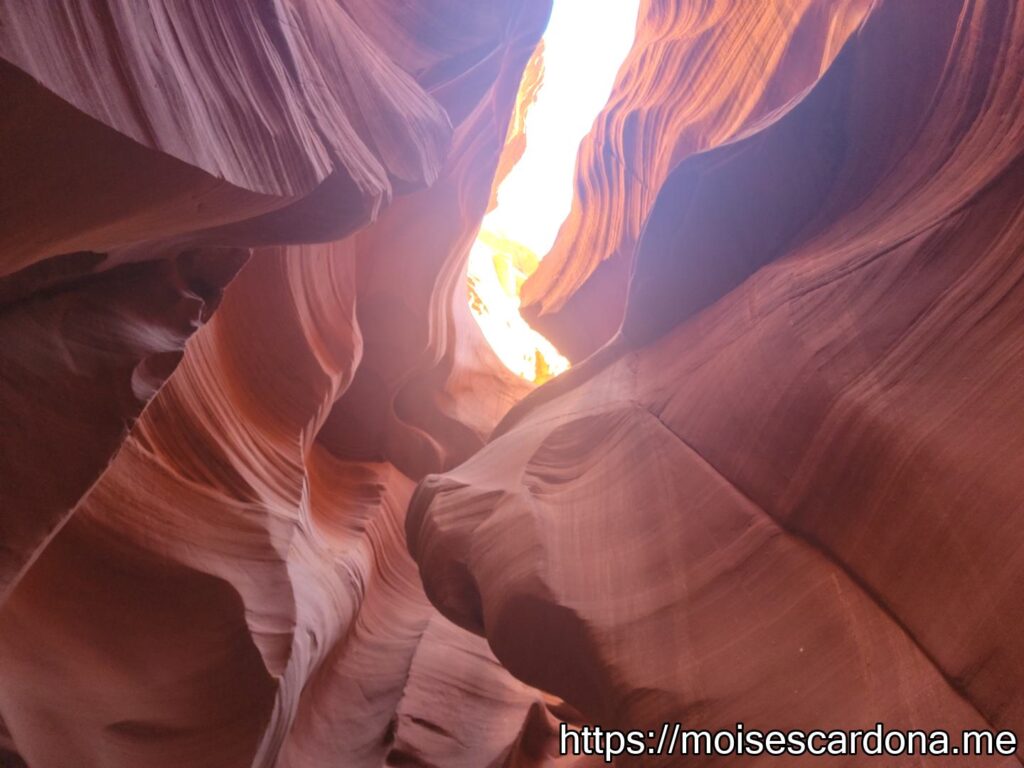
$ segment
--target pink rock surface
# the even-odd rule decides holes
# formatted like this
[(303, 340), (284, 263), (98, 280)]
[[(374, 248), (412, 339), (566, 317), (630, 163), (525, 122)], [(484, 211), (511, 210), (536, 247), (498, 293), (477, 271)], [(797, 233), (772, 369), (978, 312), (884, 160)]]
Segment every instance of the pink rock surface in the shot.
[[(0, 118), (4, 152), (0, 336), (3, 340), (0, 514), (0, 748), (37, 768), (76, 766), (381, 766), (415, 758), (422, 765), (551, 765), (553, 722), (542, 694), (512, 679), (478, 639), (444, 621), (426, 599), (404, 541), (404, 515), (413, 479), (470, 455), (526, 386), (511, 377), (486, 347), (465, 307), (464, 258), (490, 195), (521, 73), (543, 28), (549, 4), (424, 2), (404, 43), (393, 33), (408, 20), (402, 9), (330, 2), (152, 4), (143, 9), (99, 1), (27, 8), (0, 5), (0, 85), (16, 109)], [(460, 709), (433, 705), (471, 697)]]
[(551, 250), (523, 288), (523, 315), (574, 361), (587, 357), (615, 334), (623, 316), (628, 282), (640, 234), (665, 179), (683, 158), (726, 144), (751, 131), (816, 81), (860, 23), (871, 4), (868, 0), (770, 0), (754, 3), (730, 2), (693, 3), (676, 0), (641, 0), (636, 41), (621, 68), (608, 103), (579, 149), (573, 207)]
[[(0, 3), (0, 280), (0, 766), (128, 768), (384, 768), (591, 768), (602, 760), (557, 755), (559, 721), (647, 729), (675, 719), (694, 727), (761, 727), (1024, 728), (1024, 599), (1021, 290), (1024, 15), (1014, 2), (941, 0), (726, 3), (644, 2), (636, 46), (580, 155), (577, 203), (548, 259), (526, 288), (527, 314), (583, 363), (532, 393), (486, 347), (466, 307), (465, 257), (480, 221), (524, 141), (519, 85), (540, 78), (536, 49), (551, 3), (520, 0), (330, 0)], [(701, 761), (709, 765), (789, 765), (749, 756)], [(969, 765), (1021, 766), (1024, 753)], [(912, 757), (889, 765), (967, 765)]]
[[(140, 413), (181, 359), (186, 341), (215, 310), (223, 287), (247, 258), (246, 251), (192, 251), (173, 260), (130, 265), (29, 294), (32, 284), (45, 276), (26, 277), (0, 306), (0, 338), (4, 339), (3, 365), (0, 369), (0, 407), (3, 413), (3, 436), (0, 446), (3, 480), (0, 491), (0, 602), (10, 593), (20, 576), (68, 519), (80, 499), (101, 475)], [(87, 254), (81, 254), (83, 264), (96, 261)]]
[[(1018, 617), (1024, 608), (1022, 413), (1021, 271), (1024, 105), (1020, 98), (1024, 24), (1008, 3), (878, 3), (808, 92), (730, 144), (682, 159), (662, 185), (641, 238), (622, 328), (607, 348), (517, 405), (490, 444), (467, 464), (423, 482), (410, 510), (408, 536), (431, 598), (455, 623), (486, 636), (500, 661), (521, 679), (562, 697), (589, 719), (610, 726), (648, 729), (676, 719), (691, 727), (830, 728), (988, 728), (1024, 731), (1024, 644)], [(1019, 765), (1024, 755), (1014, 757), (891, 758), (890, 765)], [(709, 765), (783, 765), (790, 759), (745, 756), (702, 760)], [(861, 758), (814, 759), (815, 764), (864, 765)], [(690, 764), (680, 757), (650, 764)]]
[[(172, 5), (147, 1), (143, 7), (104, 0), (37, 4), (0, 4), (0, 57), (7, 62), (1, 74), (17, 110), (4, 116), (4, 131), (13, 133), (22, 151), (5, 156), (4, 177), (28, 183), (12, 199), (0, 233), (6, 272), (44, 256), (71, 250), (107, 250), (116, 245), (180, 233), (187, 222), (191, 230), (209, 229), (201, 239), (287, 243), (332, 239), (346, 234), (390, 197), (393, 185), (433, 181), (448, 145), (449, 121), (440, 106), (375, 44), (334, 0), (248, 4), (188, 0)], [(220, 231), (218, 227), (276, 209), (270, 219)], [(24, 166), (40, 155), (51, 158), (42, 174)], [(29, 224), (44, 211), (47, 232), (38, 234)]]

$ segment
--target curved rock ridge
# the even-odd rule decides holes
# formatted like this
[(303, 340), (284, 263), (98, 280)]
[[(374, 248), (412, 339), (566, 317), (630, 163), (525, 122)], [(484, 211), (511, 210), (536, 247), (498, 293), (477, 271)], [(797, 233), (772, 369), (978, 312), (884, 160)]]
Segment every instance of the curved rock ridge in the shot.
[[(466, 259), (491, 196), (500, 159), (509, 155), (506, 139), (516, 142), (515, 133), (509, 133), (509, 117), (517, 103), (520, 81), (546, 22), (551, 3), (527, 3), (493, 27), (504, 44), (479, 57), (466, 72), (435, 85), (431, 92), (454, 113), (463, 113), (462, 122), (456, 125), (450, 158), (437, 181), (428, 189), (401, 197), (376, 222), (350, 239), (359, 265), (359, 318), (367, 349), (351, 386), (333, 410), (323, 435), (324, 444), (336, 455), (357, 460), (387, 459), (412, 478), (453, 466), (479, 449), (498, 418), (532, 386), (505, 369), (483, 339), (467, 305)], [(475, 93), (481, 82), (490, 83), (490, 91), (470, 109), (465, 108), (466, 93)]]
[[(0, 405), (3, 421), (0, 457), (4, 480), (0, 485), (0, 605), (23, 573), (70, 516), (81, 497), (105, 469), (143, 409), (180, 361), (187, 340), (214, 311), (224, 286), (248, 258), (247, 250), (191, 251), (171, 261), (134, 264), (26, 294), (43, 275), (14, 284), (0, 284), (0, 335), (5, 345), (0, 373)], [(80, 253), (80, 264), (94, 264), (101, 256)]]
[[(198, 232), (193, 242), (235, 245), (322, 241), (341, 237), (367, 221), (391, 196), (393, 187), (433, 182), (447, 150), (451, 127), (443, 108), (367, 36), (335, 0), (246, 4), (189, 0), (169, 6), (156, 2), (130, 6), (108, 0), (57, 2), (26, 5), (12, 1), (0, 4), (0, 83), (15, 108), (3, 116), (0, 137), (21, 151), (6, 153), (0, 171), (11, 180), (0, 237), (4, 253), (1, 276), (56, 253), (80, 250), (106, 251), (129, 244)], [(32, 163), (38, 156), (51, 158), (43, 171)], [(237, 222), (262, 215), (268, 216), (240, 227)]]
[[(307, 194), (341, 165), (362, 190), (381, 196), (387, 188), (389, 175), (411, 180), (429, 176), (433, 169), (415, 149), (440, 150), (437, 140), (417, 143), (445, 124), (444, 114), (390, 58), (376, 47), (338, 3), (325, 1), (248, 4), (186, 0), (171, 7), (154, 2), (132, 7), (108, 0), (90, 0), (84, 3), (53, 2), (26, 8), (8, 0), (0, 8), (5, 23), (0, 41), (0, 55), (78, 109), (141, 144), (159, 150), (243, 189), (281, 196)], [(381, 121), (372, 130), (358, 116), (368, 114)]]
[(527, 385), (506, 372), (483, 341), (465, 303), (465, 256), (490, 197), (524, 68), (544, 27), (551, 3), (427, 1), (399, 6), (356, 2), (186, 3), (135, 8), (97, 1), (32, 7), (0, 6), (0, 86), (15, 108), (1, 118), (3, 200), (0, 328), (4, 328), (0, 504), (0, 750), (15, 750), (32, 768), (99, 765), (110, 767), (390, 765), (523, 767), (563, 764), (553, 748), (559, 702), (511, 678), (481, 640), (443, 620), (426, 598), (404, 540), (404, 515), (416, 479), (469, 457)]
[(797, 97), (821, 75), (862, 20), (872, 0), (773, 0), (755, 3), (695, 3), (676, 0), (642, 0), (638, 19), (636, 40), (619, 73), (608, 104), (581, 145), (577, 160), (577, 183), (571, 211), (552, 248), (522, 289), (522, 314), (574, 362), (585, 358), (614, 335), (622, 318), (627, 286), (640, 233), (666, 177), (683, 158), (733, 141)]
[[(325, 450), (316, 437), (338, 393), (349, 384), (363, 346), (354, 319), (355, 258), (344, 243), (259, 251), (228, 292), (224, 303), (146, 412), (99, 483), (19, 585), (3, 609), (4, 629), (0, 636), (0, 710), (30, 765), (249, 765), (309, 766), (338, 761), (348, 765), (380, 766), (394, 749), (432, 760), (432, 749), (458, 753), (458, 739), (424, 740), (422, 726), (453, 732), (458, 726), (405, 688), (415, 684), (434, 691), (439, 684), (417, 681), (415, 660), (435, 611), (426, 600), (402, 538), (404, 513), (413, 483), (388, 465), (342, 461)], [(531, 714), (542, 699), (510, 678), (482, 649), (467, 639), (465, 652), (445, 644), (444, 657), (460, 675), (483, 679), (504, 694), (476, 713), (483, 726), (518, 727), (543, 743), (553, 726)], [(517, 747), (519, 734), (496, 730), (493, 742), (477, 735), (477, 745), (511, 759), (528, 747)], [(87, 713), (68, 707), (69, 687), (91, 704)], [(409, 736), (395, 713), (401, 703), (411, 715)], [(443, 697), (458, 698), (458, 691), (441, 686)]]
[[(516, 405), (485, 449), (459, 468), (425, 479), (414, 496), (406, 527), (430, 599), (454, 622), (487, 638), (497, 657), (515, 676), (565, 699), (591, 723), (642, 729), (673, 720), (705, 728), (844, 728), (1003, 729), (1024, 733), (1024, 638), (1017, 618), (1024, 609), (1022, 390), (1024, 352), (1017, 328), (1024, 308), (1021, 249), (1024, 238), (1024, 101), (1024, 16), (1012, 2), (876, 2), (827, 67), (796, 77), (814, 86), (723, 145), (683, 158), (660, 184), (639, 243), (622, 327), (608, 347)], [(892, 757), (892, 765), (1021, 765), (1024, 747), (1013, 757)], [(702, 761), (710, 765), (776, 765), (779, 760), (747, 755)], [(814, 758), (822, 765), (860, 765), (863, 758)], [(709, 68), (693, 93), (722, 84)], [(754, 4), (740, 12), (755, 29)]]
[[(33, 462), (12, 460), (12, 502), (0, 511), (5, 529), (1, 595), (7, 592), (14, 562), (31, 560), (36, 535), (52, 530), (110, 458), (125, 419), (133, 418), (174, 367), (173, 356), (196, 326), (203, 302), (211, 302), (239, 265), (218, 267), (221, 256), (204, 257), (204, 243), (224, 243), (233, 248), (269, 241), (330, 240), (367, 224), (381, 198), (349, 169), (351, 158), (377, 152), (375, 163), (399, 179), (393, 157), (419, 158), (403, 183), (435, 179), (449, 133), (449, 120), (442, 108), (395, 64), (367, 67), (385, 56), (352, 22), (330, 21), (343, 10), (327, 0), (288, 10), (288, 18), (222, 3), (182, 3), (171, 12), (161, 6), (129, 24), (126, 8), (97, 1), (0, 9), (0, 86), (12, 107), (0, 119), (0, 136), (8, 150), (0, 156), (3, 199), (0, 300), (24, 322), (34, 322), (38, 340), (11, 348), (2, 372), (12, 391), (4, 410), (17, 411), (25, 380), (54, 380), (31, 394), (42, 404), (48, 387), (56, 398), (73, 380), (81, 389), (65, 401), (71, 411), (64, 426), (51, 418), (32, 434), (24, 427), (38, 416), (27, 408), (11, 418), (10, 456), (22, 455), (28, 442), (35, 442)], [(265, 192), (286, 181), (277, 168), (301, 149), (316, 166), (320, 133), (332, 148), (318, 177), (273, 195)], [(157, 353), (162, 356), (134, 404), (117, 394), (118, 407), (105, 407), (119, 372)], [(130, 296), (141, 271), (116, 272), (118, 263), (183, 259), (192, 267), (147, 266), (152, 279)], [(53, 476), (64, 468), (37, 459), (62, 440), (82, 469)], [(246, 173), (265, 181), (245, 189), (223, 166), (203, 164), (214, 157), (247, 167)], [(213, 56), (244, 56), (245, 68), (204, 72), (200, 65)], [(95, 447), (70, 440), (74, 420), (93, 425)], [(60, 322), (81, 306), (82, 327), (66, 332)], [(358, 124), (371, 143), (345, 133), (341, 124)], [(334, 85), (312, 89), (314, 66)], [(361, 46), (360, 63), (345, 63), (354, 40)], [(277, 124), (282, 103), (294, 119)], [(57, 343), (67, 335), (82, 337), (64, 349)], [(105, 308), (97, 298), (106, 291), (114, 303)], [(76, 381), (61, 372), (69, 367), (81, 373)], [(110, 270), (107, 283), (89, 276)], [(262, 68), (279, 78), (263, 82)], [(38, 349), (49, 335), (51, 353)], [(57, 94), (67, 94), (83, 112)], [(297, 52), (281, 49), (290, 40)], [(47, 511), (56, 500), (60, 513)]]

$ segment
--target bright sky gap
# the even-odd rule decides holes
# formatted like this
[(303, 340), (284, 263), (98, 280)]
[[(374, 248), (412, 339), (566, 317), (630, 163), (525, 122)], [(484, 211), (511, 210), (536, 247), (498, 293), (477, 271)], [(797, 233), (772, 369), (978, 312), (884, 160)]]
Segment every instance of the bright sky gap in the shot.
[(519, 288), (550, 248), (571, 207), (576, 157), (579, 145), (608, 99), (617, 71), (633, 43), (639, 0), (556, 0), (544, 38), (544, 75), (538, 97), (525, 116), (526, 152), (497, 190), (498, 206), (486, 216), (469, 257), (470, 307), (488, 342), (506, 367), (526, 379), (540, 382), (567, 369), (570, 364), (545, 338), (531, 329), (519, 314)]

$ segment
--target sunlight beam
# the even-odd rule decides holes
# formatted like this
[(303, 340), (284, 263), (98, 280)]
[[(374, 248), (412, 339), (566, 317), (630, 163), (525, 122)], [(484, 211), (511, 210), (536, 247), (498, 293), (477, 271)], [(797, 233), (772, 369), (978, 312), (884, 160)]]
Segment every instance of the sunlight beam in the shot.
[(639, 0), (556, 0), (544, 38), (544, 71), (541, 87), (525, 118), (526, 150), (497, 190), (497, 206), (484, 218), (478, 238), (470, 252), (468, 266), (470, 308), (494, 352), (508, 368), (525, 379), (539, 383), (569, 368), (569, 362), (541, 335), (532, 329), (519, 314), (519, 293), (521, 286), (550, 248), (571, 207), (577, 150), (609, 97), (616, 74), (634, 39)]

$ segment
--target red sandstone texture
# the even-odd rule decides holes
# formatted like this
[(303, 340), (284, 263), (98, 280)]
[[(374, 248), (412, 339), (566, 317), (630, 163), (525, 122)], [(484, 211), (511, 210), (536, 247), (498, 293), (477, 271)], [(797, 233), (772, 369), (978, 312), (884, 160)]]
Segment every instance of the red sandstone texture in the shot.
[(265, 4), (211, 2), (124, 4), (98, 1), (0, 5), (3, 114), (0, 321), (5, 346), (0, 374), (0, 762), (22, 759), (33, 768), (77, 766), (531, 766), (552, 764), (550, 698), (516, 680), (494, 660), (484, 641), (445, 621), (427, 601), (404, 539), (404, 515), (414, 480), (468, 458), (527, 386), (503, 369), (477, 333), (465, 303), (464, 255), (489, 199), (522, 74), (550, 10), (546, 3), (423, 2), (420, 7), (327, 0)]
[[(531, 394), (487, 350), (467, 310), (464, 259), (495, 186), (523, 149), (522, 113), (541, 64), (534, 53), (550, 4), (524, 0), (279, 0), (275, 2), (0, 2), (0, 339), (0, 765), (114, 768), (380, 766), (519, 768), (602, 764), (555, 754), (558, 719), (644, 729), (675, 719), (694, 727), (807, 727), (1024, 728), (1024, 606), (1021, 244), (1024, 240), (1024, 7), (990, 0), (644, 2), (635, 47), (580, 156), (577, 200), (552, 252), (526, 287), (526, 313), (582, 364)], [(789, 765), (788, 759), (736, 757), (698, 764)], [(909, 757), (887, 765), (965, 764)], [(1019, 755), (970, 765), (1021, 765)]]
[[(844, 21), (803, 27), (807, 34), (848, 35), (837, 51), (820, 39), (811, 50), (831, 50), (830, 62), (794, 81), (805, 89), (725, 142), (679, 159), (658, 185), (638, 245), (621, 328), (597, 354), (515, 406), (487, 447), (463, 466), (423, 482), (410, 509), (407, 533), (431, 599), (457, 624), (486, 636), (500, 661), (517, 677), (565, 699), (590, 721), (633, 729), (680, 719), (691, 727), (809, 728), (824, 723), (850, 728), (995, 728), (1024, 732), (1024, 419), (1024, 341), (1019, 329), (1024, 306), (1024, 98), (1024, 13), (1011, 2), (876, 2), (851, 30)], [(887, 758), (886, 765), (1020, 765), (1024, 748), (1014, 758)], [(791, 765), (792, 758), (730, 757), (698, 764)], [(814, 764), (866, 765), (863, 758), (814, 758)], [(535, 278), (551, 297), (564, 290), (549, 274)], [(581, 325), (587, 305), (565, 305)]]
[(679, 0), (641, 0), (636, 42), (620, 71), (611, 98), (581, 146), (577, 161), (577, 185), (571, 211), (548, 255), (523, 288), (523, 315), (573, 361), (584, 358), (614, 336), (622, 319), (630, 273), (640, 233), (669, 173), (685, 158), (732, 141), (756, 128), (818, 79), (865, 16), (872, 0), (768, 0), (764, 2), (683, 2)]

